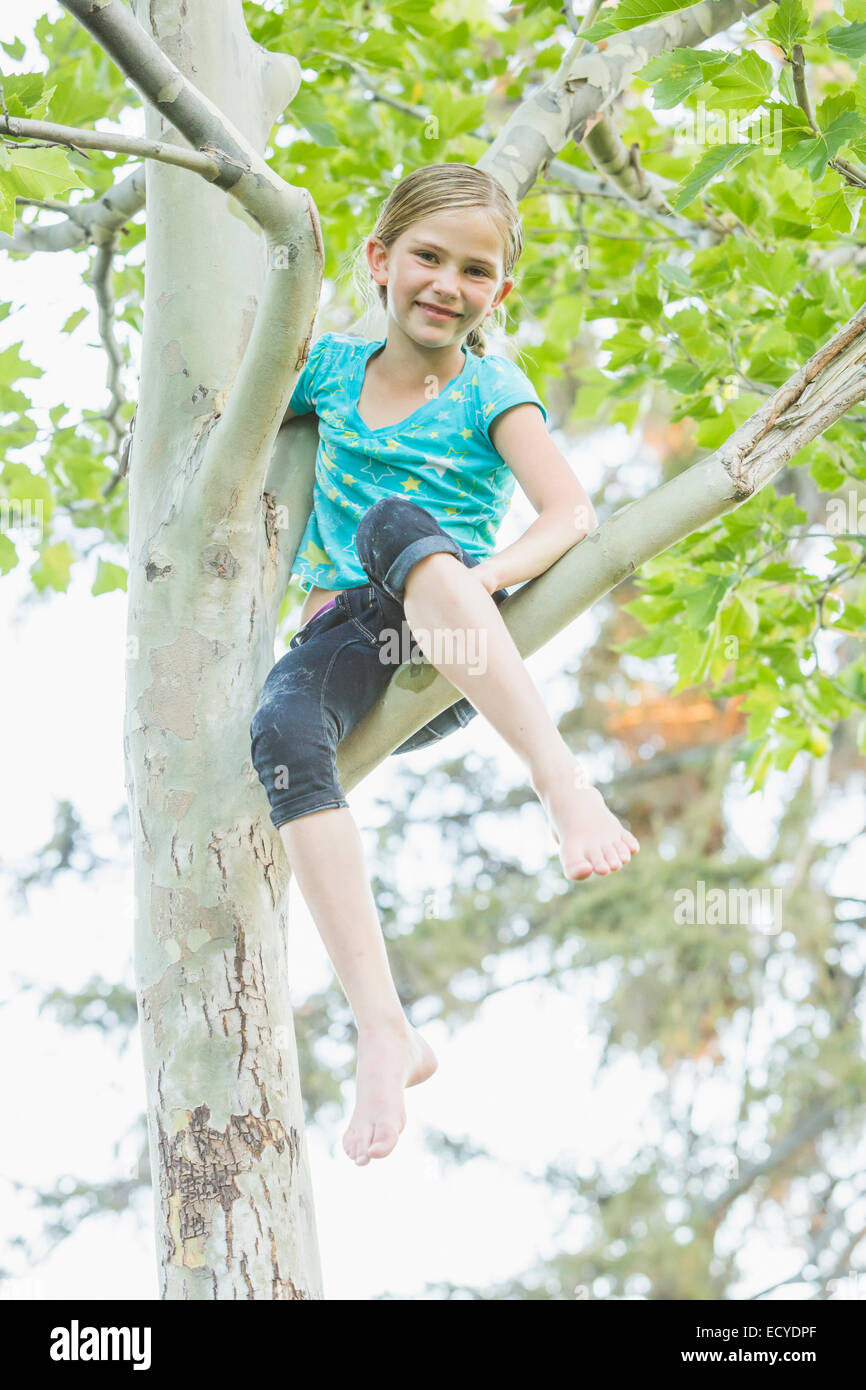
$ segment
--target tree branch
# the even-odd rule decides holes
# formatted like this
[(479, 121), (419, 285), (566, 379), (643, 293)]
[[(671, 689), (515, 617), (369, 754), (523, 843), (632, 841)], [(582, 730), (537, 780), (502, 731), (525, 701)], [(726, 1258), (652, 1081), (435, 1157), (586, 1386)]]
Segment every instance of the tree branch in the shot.
[[(805, 72), (805, 63), (802, 45), (796, 43), (792, 49), (793, 84), (798, 103), (805, 115), (812, 132), (816, 137), (820, 137), (822, 133), (815, 120), (811, 104)], [(828, 160), (829, 167), (838, 173), (849, 183), (858, 188), (866, 188), (866, 171), (851, 162), (838, 157)]]
[(600, 41), (596, 52), (574, 58), (564, 72), (563, 67), (538, 91), (524, 101), (511, 115), (489, 150), (477, 163), (500, 181), (517, 204), (539, 176), (545, 174), (554, 156), (573, 140), (581, 143), (591, 128), (606, 114), (618, 94), (626, 88), (634, 73), (644, 66), (650, 58), (674, 48), (694, 46), (728, 28), (740, 18), (764, 8), (766, 0), (705, 0), (699, 5)]
[[(319, 298), (324, 259), (318, 215), (310, 194), (281, 180), (229, 119), (182, 74), (120, 0), (61, 0), (65, 8), (78, 19), (142, 95), (203, 156), (214, 162), (218, 172), (208, 180), (231, 195), (264, 233), (268, 255), (265, 286), (243, 357), (217, 426), (210, 430), (195, 477), (201, 525), (207, 530), (225, 521), (227, 503), (233, 512), (254, 505), (253, 499), (259, 495), (282, 418), (306, 357)], [(292, 99), (301, 80), (298, 62), (284, 54), (284, 61), (291, 69)]]
[[(583, 140), (583, 147), (596, 169), (613, 184), (624, 201), (639, 214), (650, 217), (686, 240), (699, 246), (713, 244), (726, 234), (721, 226), (690, 220), (675, 213), (664, 196), (663, 185), (671, 182), (643, 172), (639, 162), (637, 143), (628, 150), (619, 135), (611, 116), (605, 115), (589, 128)], [(557, 74), (558, 79), (567, 78), (574, 60), (582, 52), (586, 42), (582, 35), (591, 27), (601, 5), (601, 0), (592, 0), (576, 31), (575, 41), (567, 52)]]
[[(145, 165), (140, 165), (129, 175), (97, 198), (72, 204), (50, 199), (51, 210), (63, 212), (67, 217), (65, 222), (42, 226), (17, 222), (12, 235), (0, 232), (0, 249), (18, 254), (39, 251), (55, 252), (110, 241), (145, 205)], [(19, 198), (17, 202), (27, 203), (34, 200)], [(49, 206), (49, 200), (43, 200), (41, 206)]]
[(151, 158), (201, 174), (210, 181), (218, 181), (220, 174), (220, 164), (210, 156), (178, 146), (117, 133), (104, 132), (40, 121), (0, 115), (0, 132), (20, 138), (37, 137), (44, 142), (66, 146), (78, 151), (89, 148), (114, 153), (128, 153), (144, 158)]
[(111, 435), (107, 453), (115, 459), (118, 465), (115, 473), (103, 489), (103, 496), (109, 497), (128, 469), (134, 414), (127, 431), (119, 410), (126, 401), (120, 379), (122, 352), (115, 330), (115, 303), (112, 280), (117, 242), (113, 241), (102, 243), (97, 249), (89, 282), (93, 288), (97, 306), (98, 332), (108, 360), (107, 385), (110, 395), (109, 403), (105, 411), (92, 418), (102, 418), (107, 422)]

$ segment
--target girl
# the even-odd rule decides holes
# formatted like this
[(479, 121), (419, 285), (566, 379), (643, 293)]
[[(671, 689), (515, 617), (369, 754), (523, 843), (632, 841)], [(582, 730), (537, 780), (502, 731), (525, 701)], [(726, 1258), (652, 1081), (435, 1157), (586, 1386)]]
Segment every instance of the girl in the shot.
[[(546, 412), (529, 380), (508, 358), (485, 353), (483, 326), (511, 290), (523, 238), (516, 207), (498, 182), (475, 166), (451, 162), (417, 169), (393, 188), (363, 249), (387, 319), (387, 337), (373, 342), (328, 332), (314, 342), (285, 418), (315, 410), (320, 423), (313, 509), (292, 569), (307, 589), (299, 630), (269, 675), (251, 725), (252, 756), (293, 871), (350, 1003), (358, 1029), (357, 1102), (342, 1147), (359, 1166), (391, 1153), (406, 1122), (403, 1089), (429, 1078), (438, 1064), (430, 1046), (409, 1023), (397, 995), (363, 858), (361, 838), (336, 775), (336, 746), (378, 700), (406, 655), (403, 640), (392, 657), (381, 643), (397, 633), (416, 641), (424, 657), (466, 696), (394, 751), (419, 747), (469, 722), (476, 705), (523, 761), (532, 787), (547, 812), (566, 876), (574, 881), (620, 869), (640, 847), (588, 780), (551, 719), (498, 610), (508, 588), (543, 572), (597, 524), (589, 499), (545, 429)], [(516, 478), (540, 515), (520, 539), (497, 554), (490, 553)], [(464, 639), (443, 647), (441, 636)]]

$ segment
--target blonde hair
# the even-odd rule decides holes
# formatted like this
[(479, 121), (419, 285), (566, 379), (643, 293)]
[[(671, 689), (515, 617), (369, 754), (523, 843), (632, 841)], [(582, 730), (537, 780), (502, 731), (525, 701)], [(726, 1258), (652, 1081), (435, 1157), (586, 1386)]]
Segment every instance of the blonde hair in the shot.
[[(501, 236), (503, 247), (503, 279), (510, 276), (523, 250), (523, 236), (519, 214), (510, 196), (498, 181), (475, 165), (454, 162), (427, 165), (413, 171), (398, 182), (380, 207), (374, 229), (350, 256), (343, 274), (349, 273), (360, 296), (370, 310), (379, 305), (387, 309), (387, 286), (376, 284), (370, 273), (365, 250), (369, 236), (376, 236), (388, 248), (415, 223), (427, 217), (461, 208), (475, 208), (487, 212)], [(467, 335), (464, 345), (476, 355), (484, 356), (488, 339), (479, 325)], [(492, 311), (496, 327), (504, 328), (505, 306), (501, 303)]]

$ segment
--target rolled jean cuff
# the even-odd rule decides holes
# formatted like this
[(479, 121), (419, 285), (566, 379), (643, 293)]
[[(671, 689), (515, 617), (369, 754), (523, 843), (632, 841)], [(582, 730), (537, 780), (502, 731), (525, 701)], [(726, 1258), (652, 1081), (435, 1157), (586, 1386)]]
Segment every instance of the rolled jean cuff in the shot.
[(402, 604), (405, 585), (410, 569), (423, 557), (438, 552), (449, 553), (462, 560), (462, 549), (456, 541), (445, 533), (437, 535), (423, 536), (413, 541), (401, 551), (387, 572), (382, 582), (382, 587), (397, 602)]
[(319, 794), (298, 799), (289, 805), (273, 807), (270, 812), (270, 818), (275, 828), (279, 829), (282, 825), (294, 819), (325, 809), (344, 807), (348, 808), (348, 803), (345, 799), (335, 800), (323, 800), (320, 792)]

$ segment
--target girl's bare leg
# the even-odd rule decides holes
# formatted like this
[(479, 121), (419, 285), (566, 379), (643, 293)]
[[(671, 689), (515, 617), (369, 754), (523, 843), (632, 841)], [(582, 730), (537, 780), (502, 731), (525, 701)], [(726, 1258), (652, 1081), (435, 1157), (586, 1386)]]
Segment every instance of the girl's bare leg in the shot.
[(354, 1013), (358, 1031), (357, 1091), (355, 1108), (343, 1141), (344, 1152), (360, 1166), (391, 1153), (406, 1122), (403, 1088), (425, 1081), (438, 1068), (435, 1053), (405, 1017), (390, 971), (385, 945), (364, 859), (361, 835), (348, 808), (338, 807), (314, 812), (283, 824), (279, 830), (293, 872)]
[[(581, 880), (595, 872), (603, 876), (625, 865), (640, 848), (637, 840), (608, 809), (598, 789), (587, 785), (584, 771), (555, 726), (491, 595), (461, 560), (447, 552), (437, 552), (419, 560), (408, 573), (402, 605), (410, 628), (424, 655), (487, 718), (527, 767), (531, 784), (548, 815), (566, 878)], [(458, 628), (486, 635), (475, 647), (482, 659), (466, 657), (474, 645), (444, 639)], [(440, 634), (439, 648), (429, 640)]]

